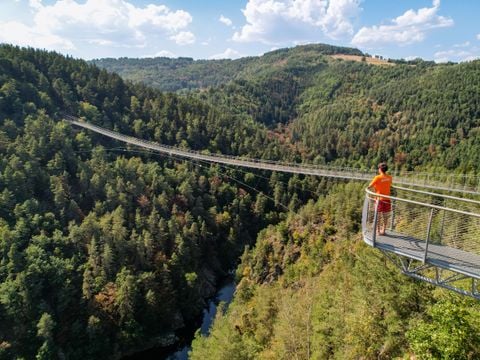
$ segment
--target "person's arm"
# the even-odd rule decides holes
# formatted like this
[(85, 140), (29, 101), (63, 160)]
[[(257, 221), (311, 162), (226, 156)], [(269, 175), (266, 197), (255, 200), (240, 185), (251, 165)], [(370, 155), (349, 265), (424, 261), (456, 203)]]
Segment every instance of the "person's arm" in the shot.
[(368, 186), (368, 188), (373, 188), (376, 183), (378, 182), (378, 176), (375, 176)]

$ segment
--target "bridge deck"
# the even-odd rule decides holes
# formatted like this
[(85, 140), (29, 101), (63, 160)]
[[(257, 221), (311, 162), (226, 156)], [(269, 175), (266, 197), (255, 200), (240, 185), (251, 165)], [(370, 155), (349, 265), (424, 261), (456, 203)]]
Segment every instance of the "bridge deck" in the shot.
[[(445, 246), (429, 243), (428, 248), (428, 256), (426, 262), (440, 268), (446, 269), (479, 279), (480, 279), (480, 255), (475, 254)], [(405, 236), (388, 230), (386, 235), (376, 237), (375, 247), (387, 251), (416, 260), (423, 261), (426, 243), (424, 240), (419, 240), (412, 237)], [(366, 235), (371, 240), (371, 233)]]
[[(327, 166), (299, 163), (292, 163), (288, 164), (276, 161), (270, 161), (262, 159), (250, 159), (239, 157), (216, 154), (205, 154), (201, 152), (167, 146), (126, 135), (82, 121), (73, 116), (65, 115), (65, 120), (73, 125), (78, 126), (117, 140), (137, 146), (174, 156), (215, 163), (267, 170), (318, 176), (365, 181), (370, 181), (372, 177), (372, 172), (358, 169), (344, 169)], [(395, 175), (395, 184), (419, 187), (427, 189), (431, 189), (451, 191), (455, 190), (465, 193), (480, 195), (480, 190), (473, 188), (469, 188), (464, 184), (459, 184), (451, 183), (445, 180), (438, 181), (423, 179), (419, 179), (418, 173), (410, 173), (412, 174)], [(477, 183), (476, 179), (473, 183)]]

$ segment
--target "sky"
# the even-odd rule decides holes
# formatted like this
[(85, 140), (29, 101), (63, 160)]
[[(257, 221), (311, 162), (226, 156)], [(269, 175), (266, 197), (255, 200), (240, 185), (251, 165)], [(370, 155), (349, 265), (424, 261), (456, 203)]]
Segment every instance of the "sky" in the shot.
[(367, 53), (397, 59), (413, 59), (419, 57), (426, 60), (462, 62), (480, 58), (480, 26), (478, 20), (480, 9), (480, 0), (249, 0), (5, 0), (0, 0), (0, 42), (52, 50), (78, 58), (89, 59), (108, 57), (191, 57), (195, 59), (239, 58), (245, 56), (256, 56), (275, 49), (310, 43), (323, 43), (357, 48)]

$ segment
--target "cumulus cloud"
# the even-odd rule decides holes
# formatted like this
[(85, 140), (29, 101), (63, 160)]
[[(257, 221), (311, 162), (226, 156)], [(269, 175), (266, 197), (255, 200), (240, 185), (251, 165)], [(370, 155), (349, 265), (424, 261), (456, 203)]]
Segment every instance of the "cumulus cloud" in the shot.
[(239, 52), (233, 49), (229, 48), (227, 48), (223, 53), (217, 54), (211, 56), (210, 59), (234, 59), (238, 58), (242, 56)]
[(166, 50), (162, 50), (153, 54), (147, 55), (142, 56), (142, 57), (147, 58), (163, 57), (174, 58), (176, 57), (176, 55), (170, 51)]
[(358, 15), (361, 10), (360, 5), (361, 0), (249, 0), (246, 6), (242, 11), (246, 19), (246, 24), (233, 36), (233, 40), (240, 42), (247, 42), (258, 41), (268, 44), (278, 44), (295, 41), (311, 41), (326, 36), (336, 39), (353, 34), (353, 26), (352, 22)]
[(407, 61), (410, 61), (418, 59), (421, 59), (421, 57), (413, 55), (405, 57), (406, 62)]
[(465, 62), (480, 59), (480, 49), (475, 47), (471, 47), (473, 48), (460, 50), (458, 49), (451, 49), (447, 50), (439, 51), (434, 54), (434, 61), (438, 63), (442, 63), (450, 61), (457, 62)]
[(227, 17), (226, 17), (223, 15), (221, 15), (219, 19), (219, 21), (227, 26), (231, 27), (233, 23), (232, 20)]
[(8, 22), (0, 22), (0, 42), (11, 43), (16, 45), (38, 47), (36, 48), (54, 49), (59, 48), (69, 50), (75, 48), (74, 44), (69, 40), (54, 34), (43, 32), (34, 27), (34, 28), (27, 26), (22, 23), (14, 21)]
[(454, 47), (459, 48), (468, 47), (470, 46), (470, 42), (468, 41), (466, 41), (463, 43), (453, 45)]
[(440, 0), (434, 0), (431, 8), (423, 8), (416, 10), (410, 9), (403, 14), (392, 20), (390, 24), (368, 27), (362, 27), (355, 35), (352, 40), (352, 44), (359, 46), (372, 47), (385, 44), (394, 43), (401, 45), (405, 45), (417, 42), (422, 42), (425, 38), (427, 33), (433, 29), (453, 26), (454, 22), (451, 18), (444, 17), (437, 14), (440, 6)]
[(58, 0), (49, 5), (43, 4), (41, 0), (29, 0), (29, 5), (33, 15), (32, 27), (19, 22), (0, 22), (0, 28), (10, 27), (8, 31), (0, 31), (0, 41), (23, 45), (28, 45), (50, 49), (65, 50), (73, 49), (86, 44), (93, 44), (101, 46), (128, 47), (135, 47), (140, 48), (148, 45), (149, 41), (158, 38), (170, 38), (178, 43), (190, 43), (194, 37), (191, 33), (184, 31), (192, 21), (192, 16), (184, 10), (171, 10), (167, 6), (150, 4), (143, 7), (138, 7), (126, 0)]
[(170, 39), (175, 41), (178, 45), (182, 45), (193, 44), (195, 41), (195, 35), (192, 33), (187, 31), (183, 31), (171, 36)]
[(156, 57), (170, 57), (172, 58), (176, 56), (175, 54), (167, 50), (163, 50), (158, 52), (153, 56)]
[(29, 5), (31, 8), (38, 9), (42, 7), (41, 0), (29, 0)]

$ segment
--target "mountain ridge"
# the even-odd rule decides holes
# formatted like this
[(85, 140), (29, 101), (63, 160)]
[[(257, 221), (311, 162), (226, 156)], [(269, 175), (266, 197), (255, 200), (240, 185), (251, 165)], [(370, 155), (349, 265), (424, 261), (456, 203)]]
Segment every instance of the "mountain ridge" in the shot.
[(125, 58), (114, 59), (112, 58), (96, 59), (89, 61), (102, 68), (118, 73), (127, 80), (138, 81), (138, 72), (143, 83), (165, 91), (173, 91), (190, 90), (218, 86), (232, 80), (246, 78), (263, 71), (266, 66), (270, 66), (296, 54), (307, 53), (317, 56), (340, 54), (364, 55), (359, 49), (340, 47), (324, 44), (312, 44), (274, 50), (259, 56), (251, 56), (233, 60), (228, 59), (210, 60), (195, 60), (191, 58), (168, 58), (164, 57), (139, 59)]

